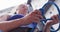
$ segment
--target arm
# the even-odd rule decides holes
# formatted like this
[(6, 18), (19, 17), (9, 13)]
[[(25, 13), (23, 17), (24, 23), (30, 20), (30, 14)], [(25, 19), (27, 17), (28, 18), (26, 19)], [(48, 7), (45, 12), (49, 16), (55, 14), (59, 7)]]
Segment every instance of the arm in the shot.
[(0, 22), (0, 29), (4, 31), (4, 32), (15, 28), (20, 26), (28, 24), (29, 23), (25, 23), (28, 21), (24, 22), (26, 21), (23, 19), (15, 19), (17, 20), (6, 21)]
[(5, 21), (11, 16), (9, 15), (4, 15), (0, 16), (0, 21)]
[(52, 23), (47, 23), (44, 27), (43, 32), (50, 32), (51, 25), (50, 24)]
[(58, 15), (55, 15), (51, 17), (53, 20), (51, 20), (45, 24), (47, 25), (44, 26), (44, 28), (43, 32), (50, 32), (50, 29), (52, 25), (57, 24), (59, 20), (58, 19)]
[(0, 22), (0, 29), (4, 31), (4, 32), (7, 31), (8, 31), (15, 28), (20, 26), (29, 24), (33, 22), (39, 23), (38, 22), (38, 20), (39, 22), (42, 17), (40, 13), (40, 11), (36, 11), (36, 10), (28, 14), (22, 18), (9, 21), (4, 21)]

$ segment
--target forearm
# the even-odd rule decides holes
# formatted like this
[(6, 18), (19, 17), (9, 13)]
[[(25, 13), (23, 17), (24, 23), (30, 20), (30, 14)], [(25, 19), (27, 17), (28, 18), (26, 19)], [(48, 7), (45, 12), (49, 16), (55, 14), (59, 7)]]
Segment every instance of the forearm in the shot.
[(7, 31), (15, 28), (26, 24), (29, 24), (29, 22), (23, 19), (15, 19), (17, 20), (12, 20), (7, 22), (7, 21), (0, 22), (0, 29), (4, 31)]
[(51, 25), (50, 24), (46, 24), (44, 27), (43, 32), (50, 32)]
[(4, 15), (0, 16), (0, 21), (5, 21), (11, 16), (9, 15)]

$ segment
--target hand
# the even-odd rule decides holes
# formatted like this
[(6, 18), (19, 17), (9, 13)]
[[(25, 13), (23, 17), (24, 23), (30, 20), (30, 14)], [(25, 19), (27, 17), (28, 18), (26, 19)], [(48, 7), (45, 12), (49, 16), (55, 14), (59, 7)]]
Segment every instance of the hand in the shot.
[(48, 22), (46, 23), (49, 25), (53, 25), (58, 23), (59, 19), (58, 20), (58, 15), (55, 15), (51, 17), (53, 20), (51, 20)]
[(49, 23), (48, 21), (44, 27), (43, 32), (50, 32), (50, 29), (52, 25), (57, 24), (59, 20), (58, 19), (58, 15), (53, 15), (55, 16), (50, 17), (54, 20), (50, 20)]
[(34, 22), (38, 23), (40, 20), (40, 19), (44, 18), (41, 16), (41, 12), (39, 10), (35, 10), (33, 11), (27, 15), (25, 17), (26, 20), (31, 23)]

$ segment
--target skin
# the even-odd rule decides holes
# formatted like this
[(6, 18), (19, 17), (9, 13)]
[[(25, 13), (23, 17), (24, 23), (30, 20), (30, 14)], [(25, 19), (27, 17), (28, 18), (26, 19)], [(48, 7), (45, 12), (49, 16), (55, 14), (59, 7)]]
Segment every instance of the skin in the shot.
[(50, 29), (52, 25), (57, 24), (59, 20), (58, 19), (58, 15), (55, 15), (51, 17), (53, 20), (51, 20), (48, 22), (46, 24), (44, 28), (43, 32), (50, 32)]
[[(29, 24), (33, 22), (39, 23), (37, 22), (41, 21), (39, 20), (43, 18), (42, 17), (41, 14), (39, 10), (35, 10), (33, 11), (22, 18), (9, 21), (6, 21), (0, 22), (0, 29), (4, 31), (5, 32), (15, 28), (20, 26)], [(18, 22), (17, 23), (17, 21), (18, 21)]]
[(22, 4), (18, 6), (16, 10), (16, 13), (19, 14), (23, 14), (25, 16), (27, 13), (28, 15), (28, 6), (26, 4)]
[[(16, 10), (16, 14), (21, 14), (25, 16), (27, 13), (28, 15), (27, 11), (28, 13), (28, 8), (26, 4), (22, 4), (16, 7), (18, 8), (14, 9)], [(6, 14), (1, 16), (0, 17), (0, 21), (6, 21), (11, 15)]]
[[(27, 8), (28, 8), (26, 5), (22, 4), (23, 5), (19, 5), (17, 9), (15, 10), (17, 10), (16, 13), (19, 14), (23, 14), (25, 16), (23, 18), (12, 20), (8, 21), (1, 21), (0, 24), (0, 29), (1, 29), (5, 32), (9, 31), (10, 30), (20, 26), (29, 24), (33, 22), (39, 23), (40, 19), (43, 19), (42, 15), (41, 17), (41, 12), (39, 10), (35, 10), (28, 14), (27, 12)], [(53, 21), (52, 19), (49, 23), (48, 21), (44, 27), (43, 32), (50, 32), (50, 29), (51, 25), (56, 24), (58, 21), (57, 16), (56, 15), (52, 16)], [(9, 15), (5, 15), (5, 16), (4, 15), (2, 20), (5, 19), (3, 20), (7, 20), (9, 17)], [(6, 19), (3, 18), (5, 17)], [(17, 21), (18, 21), (18, 22), (17, 23)]]
[(1, 16), (0, 17), (0, 23), (2, 21), (6, 21), (10, 16), (6, 14)]
[[(25, 15), (29, 13), (27, 13), (28, 11), (27, 12), (28, 8), (26, 4), (22, 4), (16, 7), (18, 8), (14, 9), (16, 10), (16, 14), (21, 14), (25, 16)], [(5, 21), (11, 16), (7, 14), (6, 14), (1, 16), (0, 17), (0, 21)]]
[[(43, 32), (50, 32), (50, 27), (54, 24), (58, 23), (58, 15), (55, 15), (51, 17), (53, 20), (50, 20), (49, 22), (46, 23), (46, 25), (44, 26)], [(18, 6), (18, 7), (21, 8), (17, 10), (18, 13), (17, 14), (23, 14), (23, 15), (29, 14), (27, 13), (27, 9), (28, 7), (26, 5), (23, 4)], [(42, 18), (39, 19), (43, 19), (43, 17), (41, 16)], [(23, 7), (20, 7), (20, 6), (23, 6)], [(41, 12), (40, 12), (41, 15)], [(23, 7), (24, 7), (24, 8)], [(21, 9), (22, 9), (22, 10)], [(32, 18), (31, 19), (32, 19)], [(36, 20), (35, 21), (36, 21)]]

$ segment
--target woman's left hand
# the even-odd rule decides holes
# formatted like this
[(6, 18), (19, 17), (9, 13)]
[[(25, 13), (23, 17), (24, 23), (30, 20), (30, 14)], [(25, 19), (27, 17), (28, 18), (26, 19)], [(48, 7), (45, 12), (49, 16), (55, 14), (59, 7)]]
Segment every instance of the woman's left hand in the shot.
[(47, 25), (53, 25), (58, 23), (59, 19), (58, 20), (58, 15), (55, 15), (51, 17), (53, 20), (50, 20), (48, 23), (47, 21)]

